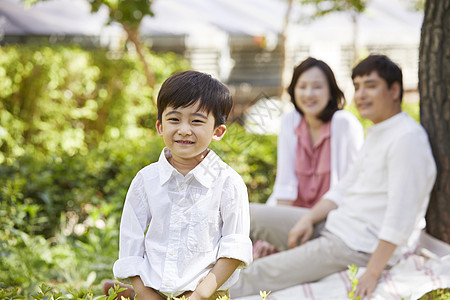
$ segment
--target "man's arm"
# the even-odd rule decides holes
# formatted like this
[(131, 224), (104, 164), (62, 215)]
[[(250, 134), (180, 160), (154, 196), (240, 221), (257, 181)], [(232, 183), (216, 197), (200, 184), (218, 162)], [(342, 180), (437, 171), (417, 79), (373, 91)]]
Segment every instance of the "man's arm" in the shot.
[(219, 258), (214, 266), (208, 274), (198, 285), (195, 290), (192, 294), (188, 295), (190, 300), (198, 300), (209, 299), (226, 281), (233, 273), (238, 267), (241, 263), (241, 261), (235, 259), (229, 258)]
[(301, 239), (300, 244), (302, 244), (309, 240), (313, 234), (314, 230), (313, 225), (325, 219), (330, 211), (336, 209), (337, 207), (336, 203), (330, 200), (323, 198), (300, 219), (293, 227), (289, 232), (288, 241), (288, 245), (291, 249), (298, 246), (298, 240)]
[(356, 297), (361, 296), (362, 300), (366, 295), (369, 300), (378, 283), (378, 280), (392, 255), (396, 249), (397, 245), (383, 240), (379, 240), (378, 246), (372, 255), (367, 265), (365, 273), (359, 278), (355, 295)]
[(151, 288), (144, 285), (140, 277), (139, 276), (135, 276), (130, 278), (132, 284), (136, 294), (139, 298), (139, 299), (154, 300), (165, 300), (164, 298), (157, 293)]

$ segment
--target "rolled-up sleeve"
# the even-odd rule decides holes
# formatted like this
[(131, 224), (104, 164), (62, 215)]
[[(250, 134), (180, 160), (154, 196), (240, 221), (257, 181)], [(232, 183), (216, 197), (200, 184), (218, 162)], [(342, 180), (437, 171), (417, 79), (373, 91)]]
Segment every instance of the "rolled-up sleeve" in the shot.
[(379, 238), (398, 245), (405, 243), (413, 230), (419, 222), (425, 215), (431, 189), (435, 180), (436, 172), (435, 164), (425, 135), (418, 137), (417, 133), (413, 132), (405, 135), (394, 144), (390, 149), (388, 159), (388, 198), (387, 207), (379, 235)]
[(249, 237), (250, 227), (249, 206), (246, 186), (240, 177), (238, 178), (231, 178), (225, 183), (223, 191), (223, 197), (221, 203), (221, 215), (223, 223), (222, 234), (219, 244), (218, 258), (224, 257), (236, 259), (242, 262), (239, 268), (246, 268), (252, 261), (252, 243)]
[(121, 219), (120, 228), (119, 251), (119, 258), (114, 264), (113, 269), (114, 277), (119, 279), (139, 275), (138, 271), (144, 260), (144, 254), (145, 248), (144, 244), (145, 238), (145, 231), (151, 219), (151, 216), (144, 188), (142, 176), (138, 173), (132, 182), (128, 191), (125, 202)]

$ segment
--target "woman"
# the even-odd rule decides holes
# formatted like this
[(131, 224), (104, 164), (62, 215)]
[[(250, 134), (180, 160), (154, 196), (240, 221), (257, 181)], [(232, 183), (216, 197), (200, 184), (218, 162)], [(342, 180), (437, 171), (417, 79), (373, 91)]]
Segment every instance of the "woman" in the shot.
[(359, 149), (362, 145), (364, 135), (362, 126), (354, 115), (341, 109), (345, 106), (345, 98), (343, 93), (339, 88), (332, 70), (325, 62), (309, 57), (294, 69), (293, 75), (288, 91), (295, 110), (282, 116), (280, 131), (278, 138), (277, 173), (273, 191), (267, 202), (269, 206), (255, 204), (251, 204), (252, 234), (256, 230), (263, 233), (265, 227), (279, 227), (278, 243), (274, 246), (262, 241), (257, 241), (254, 245), (254, 259), (282, 250), (290, 228), (284, 228), (283, 225), (291, 222), (279, 222), (291, 217), (294, 223), (326, 193), (330, 187), (334, 185), (340, 180), (354, 160)]

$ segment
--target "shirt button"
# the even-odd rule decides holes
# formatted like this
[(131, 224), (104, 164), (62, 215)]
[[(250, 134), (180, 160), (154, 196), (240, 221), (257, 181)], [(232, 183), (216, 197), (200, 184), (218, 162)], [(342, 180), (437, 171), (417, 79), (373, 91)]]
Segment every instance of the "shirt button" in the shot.
[(173, 256), (175, 253), (172, 249), (171, 251), (170, 249), (169, 254)]
[(174, 220), (175, 223), (178, 223), (179, 219), (177, 216)]
[(184, 184), (180, 184), (178, 188), (179, 188), (179, 190), (185, 189), (184, 188)]

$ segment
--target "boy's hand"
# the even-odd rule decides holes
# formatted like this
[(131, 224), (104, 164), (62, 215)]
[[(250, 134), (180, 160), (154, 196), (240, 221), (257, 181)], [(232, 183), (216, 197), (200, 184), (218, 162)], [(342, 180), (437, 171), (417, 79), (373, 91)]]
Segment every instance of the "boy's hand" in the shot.
[(290, 231), (288, 237), (288, 244), (289, 248), (294, 248), (298, 246), (298, 240), (301, 239), (300, 241), (300, 245), (303, 244), (310, 239), (313, 234), (314, 230), (313, 222), (306, 216), (305, 216), (299, 220), (293, 227)]
[(189, 292), (187, 292), (182, 295), (183, 297), (184, 295), (185, 299), (192, 300), (201, 300), (201, 299), (198, 295), (191, 291)]
[(139, 298), (139, 299), (154, 300), (166, 300), (166, 299), (157, 293), (151, 288), (145, 286), (139, 276), (135, 276), (130, 278), (134, 289), (136, 294)]

